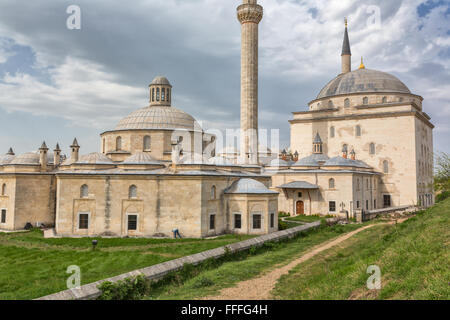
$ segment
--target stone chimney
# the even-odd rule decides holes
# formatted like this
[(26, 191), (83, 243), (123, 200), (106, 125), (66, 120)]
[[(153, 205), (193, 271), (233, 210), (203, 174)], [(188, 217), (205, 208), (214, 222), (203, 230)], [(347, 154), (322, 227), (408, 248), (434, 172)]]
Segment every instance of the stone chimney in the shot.
[(79, 151), (80, 147), (78, 143), (76, 138), (75, 138), (71, 146), (71, 158), (73, 162), (77, 162), (79, 158)]
[(354, 150), (352, 150), (350, 154), (351, 156), (351, 158), (352, 160), (356, 160), (356, 154)]
[(39, 149), (40, 153), (40, 161), (41, 171), (47, 171), (47, 161), (48, 163), (47, 153), (49, 149), (47, 147), (45, 141), (44, 141)]
[(56, 167), (60, 165), (61, 161), (61, 150), (58, 143), (57, 144), (54, 150), (54, 166)]
[(10, 148), (6, 154), (6, 155), (10, 155), (14, 156), (15, 154), (12, 148)]

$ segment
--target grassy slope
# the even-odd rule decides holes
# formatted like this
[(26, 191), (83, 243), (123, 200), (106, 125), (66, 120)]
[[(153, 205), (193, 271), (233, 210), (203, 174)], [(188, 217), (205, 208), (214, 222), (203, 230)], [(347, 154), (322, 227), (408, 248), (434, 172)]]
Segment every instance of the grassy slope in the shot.
[(295, 258), (300, 256), (311, 247), (333, 238), (361, 227), (360, 225), (347, 225), (345, 226), (336, 226), (309, 232), (300, 237), (287, 242), (277, 243), (273, 244), (271, 250), (266, 250), (261, 253), (251, 254), (244, 256), (238, 261), (232, 261), (224, 263), (218, 267), (204, 270), (196, 270), (196, 275), (184, 282), (175, 281), (163, 284), (154, 288), (148, 299), (193, 299), (216, 294), (223, 288), (230, 287), (240, 281), (246, 280), (257, 276), (262, 272), (272, 269), (276, 266), (285, 264)]
[(66, 289), (66, 280), (70, 275), (66, 273), (67, 266), (76, 265), (80, 266), (82, 274), (82, 284), (88, 283), (183, 256), (214, 248), (250, 238), (246, 236), (241, 237), (228, 235), (211, 240), (191, 239), (174, 240), (170, 239), (99, 239), (99, 245), (95, 251), (91, 250), (91, 239), (87, 238), (75, 239), (43, 239), (41, 231), (34, 231), (29, 233), (11, 234), (0, 233), (0, 287), (0, 299), (31, 299)]
[[(439, 204), (414, 218), (397, 226), (378, 226), (362, 232), (346, 242), (340, 249), (331, 249), (317, 257), (298, 266), (287, 275), (282, 277), (273, 292), (275, 297), (281, 299), (450, 299), (449, 247), (450, 225), (450, 199)], [(368, 265), (377, 265), (381, 268), (382, 278), (382, 287), (380, 291), (366, 289), (366, 282), (369, 276), (366, 272)]]
[(286, 220), (291, 221), (296, 221), (308, 223), (317, 221), (322, 220), (327, 218), (325, 217), (321, 217), (316, 215), (310, 216), (302, 215), (298, 215), (298, 216), (286, 218)]

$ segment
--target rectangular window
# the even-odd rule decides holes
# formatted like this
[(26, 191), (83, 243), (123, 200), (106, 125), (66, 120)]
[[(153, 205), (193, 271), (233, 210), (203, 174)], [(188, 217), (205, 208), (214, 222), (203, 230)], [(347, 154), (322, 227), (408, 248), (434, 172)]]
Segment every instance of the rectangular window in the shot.
[(234, 217), (234, 228), (237, 229), (241, 229), (242, 225), (241, 214), (235, 214)]
[(376, 202), (376, 200), (374, 200), (374, 209), (377, 209)]
[(360, 201), (357, 201), (357, 209), (361, 208), (360, 207)]
[(302, 198), (302, 192), (298, 192), (298, 198)]
[(89, 225), (89, 214), (85, 213), (87, 214), (79, 214), (79, 229), (88, 229)]
[(137, 230), (137, 224), (138, 216), (136, 215), (128, 215), (128, 230)]
[(384, 201), (383, 202), (385, 208), (387, 208), (391, 207), (391, 199), (390, 195), (384, 195), (383, 198)]
[(209, 225), (209, 229), (212, 230), (216, 229), (215, 228), (215, 215), (213, 214), (211, 215), (210, 216)]
[(6, 209), (2, 209), (1, 212), (1, 223), (6, 223)]
[(270, 228), (274, 228), (274, 225), (275, 215), (276, 214), (272, 213), (270, 215)]
[(261, 216), (260, 214), (257, 214), (253, 215), (253, 229), (261, 229)]
[(329, 204), (329, 212), (336, 212), (336, 202), (334, 201), (330, 201)]
[(369, 210), (369, 200), (366, 200), (366, 210)]

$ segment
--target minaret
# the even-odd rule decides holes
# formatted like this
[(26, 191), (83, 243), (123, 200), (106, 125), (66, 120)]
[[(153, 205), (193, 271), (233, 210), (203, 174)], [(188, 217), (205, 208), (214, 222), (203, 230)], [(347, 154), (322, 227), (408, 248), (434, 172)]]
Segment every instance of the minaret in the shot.
[(349, 39), (348, 32), (348, 23), (346, 18), (345, 20), (345, 28), (344, 39), (343, 44), (341, 57), (342, 61), (342, 74), (346, 73), (351, 72), (351, 52)]
[(256, 0), (243, 0), (243, 4), (237, 8), (237, 15), (241, 25), (241, 136), (240, 147), (241, 157), (245, 164), (258, 164), (258, 25), (263, 16), (263, 10), (262, 6), (258, 5)]

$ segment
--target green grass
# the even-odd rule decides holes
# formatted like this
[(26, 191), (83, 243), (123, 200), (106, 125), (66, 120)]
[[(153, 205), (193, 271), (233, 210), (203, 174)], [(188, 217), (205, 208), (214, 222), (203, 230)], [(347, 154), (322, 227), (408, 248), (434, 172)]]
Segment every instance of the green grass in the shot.
[[(278, 299), (450, 299), (450, 259), (449, 255), (450, 221), (450, 198), (400, 225), (378, 225), (370, 229), (363, 231), (345, 242), (340, 249), (333, 248), (294, 268), (289, 274), (282, 277), (272, 293)], [(365, 283), (370, 275), (366, 273), (369, 265), (377, 265), (381, 268), (382, 280), (382, 290), (368, 290)]]
[(309, 223), (325, 219), (330, 217), (332, 216), (325, 216), (327, 217), (316, 215), (309, 215), (311, 216), (303, 215), (297, 215), (299, 216), (291, 217), (290, 217), (285, 220), (291, 221), (295, 221)]
[(31, 299), (57, 292), (66, 289), (66, 281), (70, 274), (66, 274), (67, 266), (76, 265), (81, 268), (82, 284), (85, 284), (177, 258), (250, 238), (249, 236), (241, 236), (227, 235), (212, 239), (136, 239), (130, 238), (98, 239), (99, 243), (96, 250), (92, 251), (92, 238), (78, 238), (44, 239), (40, 230), (35, 230), (25, 233), (0, 233), (0, 299)]
[(263, 248), (252, 250), (250, 252), (239, 254), (220, 264), (213, 263), (191, 269), (189, 273), (185, 272), (173, 275), (169, 280), (163, 281), (152, 286), (151, 292), (146, 299), (193, 299), (207, 296), (217, 294), (224, 288), (230, 287), (241, 281), (256, 277), (262, 272), (287, 263), (293, 259), (300, 256), (311, 247), (361, 227), (361, 225), (338, 225), (331, 227), (323, 227), (319, 229), (303, 233), (297, 238), (284, 242), (276, 243), (269, 243)]

